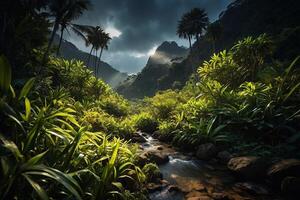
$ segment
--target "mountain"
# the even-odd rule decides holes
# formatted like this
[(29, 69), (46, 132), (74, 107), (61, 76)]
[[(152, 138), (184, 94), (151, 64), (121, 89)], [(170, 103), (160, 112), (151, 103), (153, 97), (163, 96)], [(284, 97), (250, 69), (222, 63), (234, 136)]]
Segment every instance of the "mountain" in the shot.
[[(100, 64), (98, 78), (102, 79), (111, 86), (114, 87), (118, 86), (120, 83), (127, 79), (128, 75), (126, 73), (122, 73), (115, 69), (107, 63), (102, 61), (101, 62)], [(63, 40), (61, 46), (60, 53), (62, 57), (69, 60), (73, 59), (77, 59), (82, 61), (87, 65), (87, 62), (89, 54), (80, 50), (72, 43), (66, 40)], [(95, 56), (91, 56), (90, 61), (90, 66), (88, 66), (92, 70), (94, 69), (92, 65), (96, 59), (96, 57)], [(58, 45), (59, 41), (59, 37), (60, 36), (56, 35), (54, 41), (54, 45)]]
[[(272, 37), (277, 47), (274, 53), (276, 58), (282, 62), (291, 62), (296, 56), (300, 55), (300, 0), (288, 0), (284, 1), (280, 0), (236, 0), (229, 5), (225, 11), (220, 14), (219, 19), (215, 23), (220, 23), (223, 30), (220, 38), (216, 44), (216, 52), (225, 49), (231, 48), (235, 42), (248, 36), (257, 36), (265, 32)], [(138, 76), (128, 82), (123, 83), (118, 89), (120, 93), (132, 98), (140, 98), (153, 95), (157, 91), (172, 88), (182, 88), (199, 66), (212, 55), (212, 44), (205, 34), (198, 43), (194, 43), (191, 51), (185, 59), (181, 61), (168, 63), (168, 65), (158, 63), (161, 62), (165, 63), (164, 56), (157, 56), (153, 65), (152, 56), (149, 60), (147, 65)]]
[(170, 67), (174, 64), (182, 62), (188, 54), (188, 50), (186, 48), (178, 46), (178, 45), (175, 41), (169, 42), (165, 41), (157, 48), (155, 52), (148, 60), (147, 64), (143, 69), (138, 75), (134, 75), (130, 77), (120, 85), (117, 89), (118, 92), (128, 98), (142, 98), (146, 96), (150, 96), (154, 95), (157, 90), (161, 87), (159, 81), (161, 79), (169, 73)]
[[(220, 14), (219, 19), (215, 23), (220, 23), (223, 30), (220, 38), (216, 44), (216, 52), (226, 49), (230, 49), (237, 41), (249, 36), (253, 36), (255, 37), (261, 34), (266, 33), (272, 37), (277, 47), (274, 52), (275, 58), (283, 62), (290, 62), (300, 54), (300, 0), (289, 0), (285, 1), (279, 0), (236, 0), (229, 5), (225, 11)], [(182, 86), (188, 81), (190, 77), (205, 60), (209, 59), (212, 54), (212, 44), (206, 35), (193, 45), (193, 49), (187, 58), (182, 62), (170, 69), (174, 73), (170, 73), (162, 80), (165, 84), (166, 88), (171, 88), (175, 81)]]

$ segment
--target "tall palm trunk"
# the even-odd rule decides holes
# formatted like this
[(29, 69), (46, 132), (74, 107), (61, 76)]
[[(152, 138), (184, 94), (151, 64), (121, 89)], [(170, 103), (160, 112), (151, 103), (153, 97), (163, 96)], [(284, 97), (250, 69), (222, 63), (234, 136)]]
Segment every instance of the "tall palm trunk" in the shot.
[(59, 25), (58, 20), (56, 20), (52, 31), (51, 36), (49, 40), (48, 45), (43, 57), (42, 64), (42, 65), (45, 64), (47, 56), (48, 56), (51, 46), (54, 40), (55, 35), (59, 27)]
[(103, 51), (103, 48), (101, 48), (99, 55), (98, 68), (99, 69), (101, 65), (101, 59)]
[(92, 53), (92, 52), (94, 48), (94, 47), (93, 45), (88, 56), (87, 65), (88, 67), (89, 65), (90, 60)]
[(96, 70), (97, 58), (97, 54), (98, 50), (95, 49), (94, 52), (95, 50), (94, 64), (94, 73), (96, 77)]
[(188, 36), (190, 48), (190, 52), (192, 50), (191, 37), (189, 34)]
[(96, 78), (98, 75), (98, 51), (97, 49), (96, 56)]
[(61, 46), (63, 37), (64, 29), (66, 29), (62, 27), (61, 30), (60, 39), (58, 47), (56, 54), (58, 57), (59, 55)]
[(199, 36), (200, 35), (196, 34), (196, 38), (197, 44), (199, 41)]

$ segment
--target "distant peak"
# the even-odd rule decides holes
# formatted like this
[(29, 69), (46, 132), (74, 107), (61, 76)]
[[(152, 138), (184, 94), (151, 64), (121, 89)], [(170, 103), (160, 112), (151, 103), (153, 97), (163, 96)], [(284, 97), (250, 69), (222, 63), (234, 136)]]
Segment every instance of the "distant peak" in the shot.
[(176, 42), (174, 41), (166, 41), (162, 43), (157, 49), (159, 51), (164, 51), (174, 48), (180, 48)]

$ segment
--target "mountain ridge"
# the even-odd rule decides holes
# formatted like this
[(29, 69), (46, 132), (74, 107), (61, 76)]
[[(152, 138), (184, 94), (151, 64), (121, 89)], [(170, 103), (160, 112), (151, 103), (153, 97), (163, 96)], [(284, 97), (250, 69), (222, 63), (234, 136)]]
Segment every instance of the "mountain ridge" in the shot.
[(153, 95), (159, 87), (157, 80), (161, 78), (168, 73), (170, 67), (174, 64), (180, 62), (186, 58), (188, 54), (188, 50), (184, 47), (180, 46), (174, 41), (164, 41), (156, 50), (154, 54), (150, 56), (145, 66), (140, 73), (135, 76), (132, 76), (120, 85), (117, 89), (118, 92), (128, 98), (142, 98), (145, 96), (149, 96)]
[[(114, 88), (116, 87), (122, 82), (127, 79), (128, 75), (117, 70), (107, 63), (103, 61), (100, 61), (98, 78), (102, 79), (108, 84)], [(88, 58), (89, 54), (80, 50), (72, 43), (66, 40), (62, 40), (61, 48), (60, 51), (61, 57), (62, 57), (68, 60), (75, 59), (81, 60), (82, 62), (92, 70), (94, 70), (94, 67), (90, 65), (88, 66)], [(54, 41), (54, 45), (58, 45), (59, 41), (59, 37), (60, 36), (56, 35)], [(90, 59), (90, 63), (95, 63), (93, 62), (97, 59), (95, 55), (91, 55)]]
[[(236, 0), (229, 5), (226, 10), (221, 13), (219, 18), (215, 23), (220, 23), (223, 30), (221, 36), (215, 45), (215, 53), (225, 49), (230, 49), (237, 41), (249, 36), (257, 36), (261, 34), (266, 33), (271, 36), (274, 41), (279, 48), (274, 51), (275, 58), (283, 62), (289, 62), (298, 56), (300, 51), (300, 43), (294, 41), (300, 41), (300, 1), (296, 0), (291, 0), (284, 2), (280, 0)], [(150, 77), (139, 75), (135, 78), (137, 79), (130, 84), (123, 84), (117, 91), (129, 98), (141, 98), (154, 95), (158, 90), (174, 89), (178, 89), (182, 88), (196, 70), (204, 61), (209, 59), (212, 54), (213, 46), (205, 34), (199, 41), (194, 43), (190, 52), (186, 59), (181, 60), (178, 62), (174, 62), (166, 67), (161, 66), (161, 72), (155, 71), (154, 76)], [(146, 83), (154, 85), (149, 92), (144, 92), (145, 88), (141, 90)], [(147, 66), (141, 71), (147, 71)], [(141, 86), (135, 85), (138, 82)], [(146, 74), (151, 75), (151, 73)]]

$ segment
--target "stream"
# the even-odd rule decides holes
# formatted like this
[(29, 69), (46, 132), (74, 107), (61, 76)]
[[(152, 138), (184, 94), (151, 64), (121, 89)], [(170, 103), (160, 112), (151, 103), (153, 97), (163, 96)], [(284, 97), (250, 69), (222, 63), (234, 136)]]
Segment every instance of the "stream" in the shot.
[[(250, 185), (253, 183), (239, 183), (235, 178), (228, 170), (226, 166), (215, 163), (210, 164), (209, 162), (197, 160), (197, 158), (192, 155), (183, 153), (168, 145), (161, 142), (147, 134), (141, 134), (146, 140), (147, 142), (140, 144), (144, 151), (155, 150), (159, 148), (162, 153), (168, 155), (169, 159), (168, 163), (159, 166), (161, 172), (164, 180), (166, 180), (169, 184), (160, 190), (150, 193), (148, 197), (152, 200), (182, 200), (186, 199), (201, 200), (218, 199), (222, 200), (231, 199), (238, 200), (243, 199), (247, 200), (254, 199), (270, 200), (281, 199), (272, 195), (265, 186), (261, 186), (256, 184)], [(169, 189), (171, 184), (175, 188), (180, 188), (178, 189)]]

